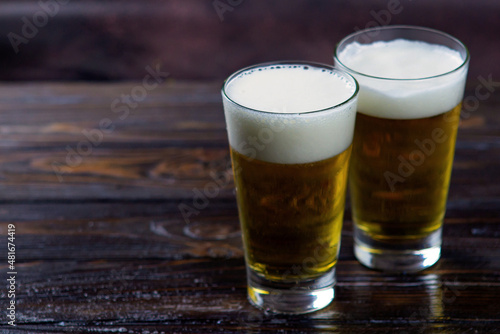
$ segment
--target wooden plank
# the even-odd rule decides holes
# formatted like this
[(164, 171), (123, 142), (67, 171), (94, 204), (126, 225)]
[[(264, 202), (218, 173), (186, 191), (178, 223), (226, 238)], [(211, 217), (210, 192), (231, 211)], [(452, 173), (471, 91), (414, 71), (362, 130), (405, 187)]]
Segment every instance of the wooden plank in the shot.
[[(73, 211), (73, 217), (60, 216), (52, 219), (34, 219), (30, 221), (13, 221), (0, 223), (0, 232), (6, 236), (8, 224), (16, 224), (16, 230), (19, 259), (24, 261), (45, 260), (68, 260), (75, 259), (88, 260), (105, 259), (109, 260), (141, 258), (150, 259), (164, 258), (213, 257), (242, 257), (237, 211), (234, 204), (224, 210), (221, 205), (186, 222), (179, 214), (160, 215), (152, 210), (133, 217), (133, 212), (138, 209), (127, 210), (123, 208), (124, 204), (115, 204), (108, 207), (109, 211), (105, 211), (106, 218), (101, 213), (81, 214), (79, 210)], [(463, 262), (462, 270), (479, 259), (493, 262), (489, 265), (500, 267), (500, 263), (494, 260), (500, 256), (500, 217), (483, 217), (466, 218), (446, 218), (444, 228), (444, 244), (443, 251), (451, 261)], [(352, 222), (346, 218), (343, 229), (343, 247), (341, 253), (343, 259), (354, 260), (352, 252)], [(107, 207), (104, 205), (86, 205), (87, 211), (94, 212)], [(51, 208), (62, 215), (67, 210), (54, 206), (46, 206), (47, 210)], [(467, 252), (461, 250), (467, 245)], [(125, 216), (120, 219), (115, 216)], [(39, 206), (38, 210), (44, 209)]]
[(362, 268), (356, 261), (343, 261), (339, 263), (337, 297), (336, 301), (324, 310), (307, 316), (274, 316), (255, 310), (246, 300), (244, 263), (241, 257), (236, 259), (206, 259), (113, 261), (97, 260), (88, 262), (77, 259), (71, 261), (29, 262), (22, 265), (18, 277), (23, 287), (18, 290), (19, 310), (18, 317), (19, 327), (32, 328), (37, 324), (66, 331), (82, 328), (95, 328), (100, 331), (121, 326), (158, 326), (166, 330), (174, 330), (179, 326), (185, 326), (185, 333), (197, 327), (216, 325), (227, 331), (250, 327), (287, 330), (295, 328), (312, 329), (311, 324), (328, 328), (368, 327), (375, 331), (379, 328), (396, 328), (400, 326), (414, 326), (418, 328), (429, 326), (444, 327), (480, 325), (493, 328), (499, 324), (497, 308), (492, 307), (500, 296), (498, 271), (481, 268), (446, 270), (435, 269), (415, 276), (401, 277), (381, 274)]
[[(0, 200), (71, 200), (108, 199), (139, 200), (172, 198), (191, 199), (195, 188), (201, 190), (215, 180), (224, 182), (217, 197), (228, 198), (232, 196), (232, 183), (224, 178), (230, 173), (230, 161), (218, 83), (206, 84), (168, 83), (153, 91), (125, 120), (114, 117), (116, 128), (109, 133), (99, 130), (100, 120), (113, 116), (109, 106), (114, 97), (133, 90), (135, 83), (89, 85), (74, 83), (64, 84), (7, 86), (0, 90), (0, 102), (0, 117)], [(500, 131), (500, 116), (495, 111), (500, 105), (499, 97), (493, 97), (481, 105), (481, 109), (463, 121), (459, 134), (450, 198), (468, 193), (485, 196), (498, 194), (497, 184), (491, 182), (491, 175), (496, 174), (500, 164), (500, 143), (497, 135)], [(468, 95), (472, 94), (474, 87), (470, 87)], [(217, 174), (224, 179), (213, 179)], [(31, 105), (32, 110), (23, 108)]]

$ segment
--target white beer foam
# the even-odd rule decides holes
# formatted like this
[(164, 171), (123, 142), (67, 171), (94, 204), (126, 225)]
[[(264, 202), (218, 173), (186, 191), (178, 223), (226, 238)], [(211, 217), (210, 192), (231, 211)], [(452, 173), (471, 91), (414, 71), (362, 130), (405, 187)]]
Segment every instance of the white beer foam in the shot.
[(459, 67), (463, 64), (465, 59), (456, 51), (440, 45), (400, 39), (387, 42), (377, 42), (370, 44), (361, 44), (354, 42), (348, 45), (337, 57), (342, 64), (336, 63), (339, 67), (348, 71), (358, 80), (360, 87), (358, 106), (358, 112), (376, 117), (396, 119), (414, 119), (435, 116), (450, 110), (460, 103), (463, 97), (467, 71), (467, 66)]
[[(356, 98), (344, 103), (352, 97), (356, 89), (355, 85), (337, 72), (309, 65), (268, 65), (244, 71), (225, 84), (225, 94), (231, 101), (224, 99), (224, 107), (230, 145), (241, 154), (263, 161), (286, 164), (308, 163), (322, 160), (335, 156), (349, 147), (352, 141), (356, 108)], [(334, 109), (338, 104), (343, 104)]]

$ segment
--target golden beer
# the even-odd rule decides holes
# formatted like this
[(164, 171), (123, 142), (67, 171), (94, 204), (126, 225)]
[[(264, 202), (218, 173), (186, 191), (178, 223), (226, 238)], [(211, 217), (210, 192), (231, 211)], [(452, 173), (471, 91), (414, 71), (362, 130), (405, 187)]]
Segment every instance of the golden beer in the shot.
[(355, 136), (353, 142), (353, 154), (349, 181), (354, 220), (357, 227), (365, 232), (372, 239), (396, 244), (402, 240), (420, 239), (436, 231), (442, 226), (445, 210), (454, 153), (454, 149), (461, 106), (457, 105), (454, 109), (444, 114), (421, 119), (400, 120), (379, 118), (362, 114), (357, 115)]
[(347, 181), (349, 159), (351, 147), (336, 156), (322, 161), (300, 164), (283, 164), (271, 163), (249, 158), (232, 149), (231, 153), (235, 176), (239, 212), (248, 266), (257, 273), (270, 280), (294, 281), (315, 278), (327, 272), (336, 264), (339, 248), (345, 198), (345, 185)]
[(281, 313), (307, 313), (323, 308), (334, 299), (335, 271), (339, 250), (350, 155), (356, 114), (357, 84), (353, 77), (326, 65), (298, 62), (288, 63), (261, 64), (239, 71), (227, 80), (223, 89), (223, 101), (235, 181), (237, 201), (246, 261), (249, 299), (251, 303), (263, 309)]
[(353, 74), (360, 84), (360, 90), (349, 178), (349, 184), (354, 230), (354, 253), (359, 261), (370, 268), (400, 272), (417, 272), (432, 265), (439, 260), (441, 252), (441, 233), (445, 212), (461, 106), (468, 66), (469, 55), (462, 43), (449, 35), (430, 29), (407, 26), (388, 26), (361, 31), (347, 37), (338, 44), (334, 58), (337, 66)]

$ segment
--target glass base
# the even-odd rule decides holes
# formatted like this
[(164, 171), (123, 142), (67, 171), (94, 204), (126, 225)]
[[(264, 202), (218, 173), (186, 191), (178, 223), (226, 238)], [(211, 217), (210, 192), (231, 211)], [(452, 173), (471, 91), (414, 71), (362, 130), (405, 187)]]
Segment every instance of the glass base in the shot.
[(439, 260), (441, 253), (441, 229), (437, 230), (426, 237), (415, 240), (393, 241), (377, 241), (372, 239), (363, 231), (355, 226), (354, 249), (354, 253), (359, 262), (365, 266), (374, 269), (391, 272), (406, 273), (414, 273), (425, 269), (433, 265)]
[(251, 304), (265, 311), (277, 313), (292, 314), (301, 314), (313, 312), (321, 309), (329, 305), (334, 298), (335, 272), (335, 268), (332, 268), (329, 272), (318, 278), (301, 282), (296, 281), (290, 282), (278, 282), (268, 280), (260, 276), (250, 269), (247, 269), (248, 285), (248, 297)]

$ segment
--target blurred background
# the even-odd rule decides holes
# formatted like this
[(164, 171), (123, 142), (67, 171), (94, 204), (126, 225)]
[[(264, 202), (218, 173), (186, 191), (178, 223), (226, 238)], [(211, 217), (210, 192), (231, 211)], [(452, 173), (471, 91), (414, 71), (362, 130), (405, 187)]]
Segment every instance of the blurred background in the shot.
[(441, 30), (457, 37), (469, 47), (472, 57), (468, 80), (491, 76), (494, 81), (500, 81), (500, 0), (413, 0), (317, 1), (295, 0), (284, 1), (252, 0), (4, 0), (0, 2), (0, 81), (78, 80), (93, 81), (141, 80), (144, 76), (147, 66), (158, 66), (176, 80), (222, 80), (239, 68), (260, 62), (287, 59), (302, 59), (333, 64), (332, 55), (336, 43), (345, 36), (357, 30), (390, 24), (407, 24), (424, 26)]

